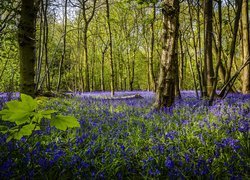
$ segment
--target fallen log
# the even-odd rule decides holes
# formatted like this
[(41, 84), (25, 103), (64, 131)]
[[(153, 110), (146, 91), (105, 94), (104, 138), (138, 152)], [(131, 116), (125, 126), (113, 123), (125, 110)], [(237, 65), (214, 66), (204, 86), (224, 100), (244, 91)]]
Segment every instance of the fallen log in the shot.
[(144, 98), (139, 94), (133, 94), (135, 95), (131, 95), (117, 96), (109, 97), (105, 96), (101, 97), (93, 97), (93, 96), (90, 98), (101, 100), (122, 100), (135, 99), (139, 99)]

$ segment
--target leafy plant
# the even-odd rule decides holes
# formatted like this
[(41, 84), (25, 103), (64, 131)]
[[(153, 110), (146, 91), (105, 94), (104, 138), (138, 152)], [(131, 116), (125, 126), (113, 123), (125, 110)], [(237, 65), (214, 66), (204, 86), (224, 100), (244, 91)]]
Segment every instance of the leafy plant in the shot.
[(17, 100), (13, 100), (6, 103), (6, 108), (0, 111), (0, 115), (2, 115), (2, 120), (14, 123), (14, 126), (9, 128), (8, 126), (2, 125), (0, 127), (0, 132), (9, 134), (7, 141), (8, 143), (12, 139), (20, 140), (24, 136), (30, 136), (33, 131), (40, 130), (40, 126), (41, 120), (46, 119), (51, 121), (50, 125), (56, 127), (56, 128), (64, 131), (68, 128), (80, 127), (80, 125), (76, 118), (72, 116), (64, 116), (58, 113), (54, 110), (38, 110), (38, 104), (36, 100), (29, 96), (21, 93), (21, 101)]

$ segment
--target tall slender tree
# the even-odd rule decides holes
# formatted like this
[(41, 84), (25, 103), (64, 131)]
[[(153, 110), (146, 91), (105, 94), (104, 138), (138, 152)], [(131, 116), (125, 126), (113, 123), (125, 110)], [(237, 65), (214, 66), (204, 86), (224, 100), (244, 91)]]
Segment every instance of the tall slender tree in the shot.
[[(94, 16), (96, 9), (96, 4), (97, 0), (82, 0), (84, 1), (79, 0), (80, 4), (81, 4), (82, 14), (84, 22), (83, 35), (84, 50), (85, 68), (85, 91), (90, 91), (90, 76), (89, 67), (88, 42), (88, 33), (87, 35), (89, 28), (90, 22), (91, 22)], [(90, 10), (90, 14), (88, 13)], [(88, 3), (93, 2), (90, 4)]]
[(156, 86), (154, 70), (153, 64), (154, 56), (155, 39), (155, 29), (156, 13), (156, 4), (157, 3), (153, 2), (153, 9), (152, 14), (153, 16), (150, 23), (151, 36), (150, 41), (150, 49), (149, 66), (149, 77), (150, 75), (149, 81), (153, 82), (152, 83), (152, 90), (154, 91), (156, 90)]
[[(243, 33), (243, 37), (242, 42), (243, 40), (243, 63), (245, 63), (247, 61), (249, 61), (250, 51), (249, 27), (249, 23), (248, 6), (248, 0), (243, 0), (242, 7), (242, 21)], [(245, 94), (249, 94), (250, 92), (250, 64), (243, 69), (242, 82), (243, 82), (242, 87), (242, 92)]]
[(110, 18), (110, 11), (109, 0), (106, 0), (106, 13), (108, 26), (109, 40), (109, 47), (110, 57), (110, 61), (111, 77), (110, 89), (111, 91), (111, 96), (114, 96), (114, 92), (115, 80), (114, 67), (113, 56), (113, 52), (112, 35), (111, 27)]
[(63, 64), (65, 59), (66, 53), (66, 43), (67, 27), (67, 14), (68, 4), (68, 0), (65, 0), (64, 9), (64, 27), (63, 42), (63, 50), (61, 60), (59, 66), (59, 72), (58, 76), (57, 89), (55, 90), (59, 91), (60, 89), (62, 76)]

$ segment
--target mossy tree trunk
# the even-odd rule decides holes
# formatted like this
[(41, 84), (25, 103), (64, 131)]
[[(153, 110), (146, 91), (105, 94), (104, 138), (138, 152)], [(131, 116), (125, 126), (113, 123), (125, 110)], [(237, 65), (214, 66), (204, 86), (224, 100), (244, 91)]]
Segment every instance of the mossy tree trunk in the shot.
[(174, 72), (176, 68), (174, 67), (177, 63), (174, 62), (178, 59), (176, 59), (176, 52), (178, 37), (179, 15), (179, 1), (177, 0), (164, 0), (163, 3), (163, 10), (162, 8), (163, 16), (163, 45), (162, 43), (163, 48), (162, 53), (160, 67), (160, 72), (159, 76), (157, 89), (156, 94), (156, 100), (154, 106), (155, 108), (160, 109), (162, 108), (171, 106), (174, 102), (175, 96), (175, 72)]
[(18, 39), (20, 55), (20, 92), (26, 94), (31, 95), (33, 98), (35, 95), (35, 84), (34, 80), (35, 74), (35, 70), (34, 70), (36, 58), (36, 20), (38, 5), (37, 1), (33, 0), (22, 0), (20, 21), (18, 29)]

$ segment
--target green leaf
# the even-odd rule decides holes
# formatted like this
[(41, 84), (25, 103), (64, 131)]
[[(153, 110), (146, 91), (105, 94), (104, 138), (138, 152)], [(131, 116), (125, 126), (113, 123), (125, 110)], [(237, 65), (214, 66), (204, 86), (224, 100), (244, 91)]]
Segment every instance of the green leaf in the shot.
[(2, 115), (2, 120), (7, 121), (14, 122), (18, 125), (20, 125), (28, 122), (29, 124), (30, 122), (30, 116), (33, 115), (34, 110), (36, 109), (37, 105), (36, 101), (31, 97), (27, 95), (23, 94), (21, 94), (21, 102), (16, 100), (11, 101), (6, 103), (8, 109), (3, 109), (5, 110), (0, 111), (0, 115)]
[(4, 134), (8, 132), (8, 127), (3, 125), (0, 125), (0, 132), (2, 132)]
[(5, 121), (15, 122), (18, 125), (31, 121), (30, 120), (29, 118), (30, 112), (27, 112), (20, 109), (12, 110), (14, 109), (5, 109), (1, 111), (0, 110), (0, 115), (2, 115), (2, 120)]
[(7, 143), (12, 140), (10, 139), (13, 139), (13, 136), (9, 136), (6, 140)]
[(24, 106), (25, 104), (30, 111), (34, 111), (37, 107), (37, 103), (32, 97), (25, 94), (21, 94), (21, 100)]
[(80, 127), (80, 125), (76, 118), (71, 116), (69, 116), (57, 115), (56, 117), (51, 120), (51, 126), (55, 126), (56, 128), (64, 131), (68, 128)]
[(58, 112), (54, 110), (44, 110), (39, 112), (43, 117), (47, 119), (51, 119), (51, 114), (56, 113), (54, 112)]
[(30, 136), (32, 133), (34, 129), (35, 131), (35, 124), (29, 124), (24, 126), (19, 130), (19, 131), (14, 134), (14, 138), (18, 140), (19, 140), (24, 136)]

